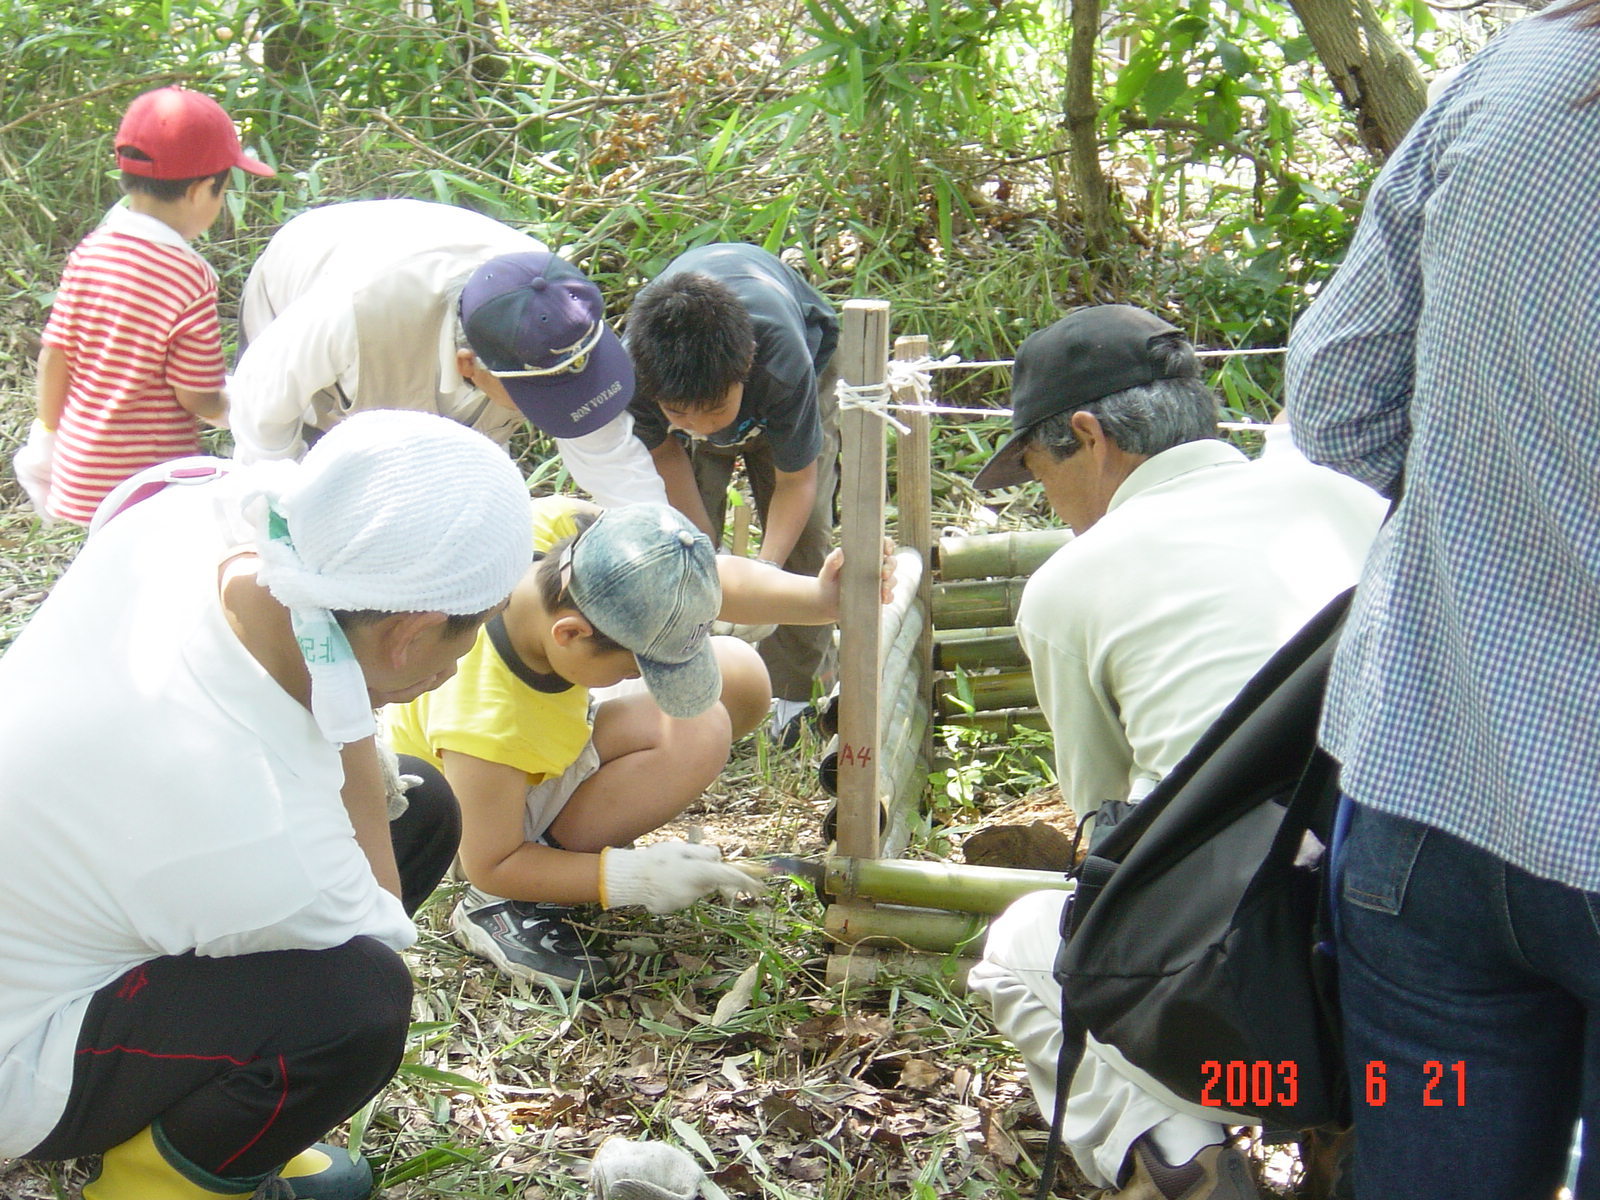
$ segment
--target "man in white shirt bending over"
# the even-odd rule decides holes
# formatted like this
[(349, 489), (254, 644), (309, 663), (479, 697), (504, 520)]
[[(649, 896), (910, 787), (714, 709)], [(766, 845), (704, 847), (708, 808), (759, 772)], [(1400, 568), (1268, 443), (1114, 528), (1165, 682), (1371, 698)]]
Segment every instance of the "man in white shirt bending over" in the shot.
[(253, 266), (241, 296), (241, 357), (228, 386), (236, 457), (245, 462), (301, 456), (307, 444), (353, 411), (376, 408), (412, 409), (445, 415), (504, 444), (524, 419), (553, 438), (572, 479), (604, 507), (639, 502), (667, 503), (664, 488), (627, 412), (635, 377), (627, 353), (604, 317), (604, 302), (595, 284), (536, 239), (466, 208), (406, 199), (337, 203), (308, 211), (285, 223)]

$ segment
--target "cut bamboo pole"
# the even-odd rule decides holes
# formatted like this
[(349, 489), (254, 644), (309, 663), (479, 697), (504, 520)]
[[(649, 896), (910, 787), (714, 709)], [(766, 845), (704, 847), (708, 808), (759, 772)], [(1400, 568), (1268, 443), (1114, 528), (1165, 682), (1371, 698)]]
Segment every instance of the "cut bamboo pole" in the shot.
[[(880, 415), (852, 405), (839, 413), (842, 456), (839, 500), (844, 567), (841, 581), (840, 630), (841, 693), (838, 776), (838, 846), (842, 852), (868, 858), (877, 857), (879, 838), (879, 729), (878, 673), (881, 632), (879, 578), (884, 527), (886, 444), (885, 423)], [(882, 300), (852, 300), (845, 302), (838, 358), (842, 380), (854, 388), (882, 385), (888, 356), (890, 305)]]
[(832, 904), (824, 912), (824, 929), (836, 944), (854, 946), (894, 946), (945, 952), (960, 950), (970, 954), (980, 952), (988, 927), (988, 918), (978, 914), (950, 912), (932, 909), (888, 906)]
[(828, 986), (869, 985), (895, 978), (927, 979), (942, 982), (955, 994), (963, 995), (967, 993), (970, 970), (978, 963), (976, 958), (922, 952), (878, 950), (870, 953), (842, 953), (829, 955), (825, 970), (825, 980)]
[(1028, 576), (1072, 537), (1070, 528), (945, 537), (939, 541), (937, 569), (940, 579), (947, 582), (983, 578)]
[[(968, 676), (960, 683), (970, 691), (972, 708), (977, 711), (1037, 706), (1037, 698), (1031, 670), (1013, 670), (988, 674)], [(941, 717), (968, 712), (967, 707), (959, 698), (960, 690), (956, 678), (946, 677), (935, 682), (935, 708)]]
[[(923, 623), (921, 614), (913, 610), (898, 630), (895, 645), (886, 655), (881, 669), (880, 696), (897, 698), (901, 691), (908, 688), (915, 693), (926, 694), (924, 682), (911, 657)], [(886, 719), (882, 727), (887, 737), (893, 728), (892, 723)]]
[[(934, 540), (932, 506), (931, 415), (926, 412), (902, 410), (902, 418), (908, 430), (897, 442), (896, 495), (901, 543), (918, 554), (922, 567), (918, 582), (916, 607), (923, 617), (922, 628), (913, 655), (925, 697), (932, 681), (932, 641), (931, 598), (934, 557)], [(930, 344), (925, 334), (896, 338), (894, 354), (901, 362), (928, 359)], [(905, 404), (932, 405), (931, 374), (929, 389), (901, 388)], [(926, 724), (920, 748), (925, 790), (927, 769), (932, 757), (932, 722)], [(915, 796), (915, 807), (920, 807), (924, 795)]]
[(979, 730), (999, 736), (1008, 737), (1019, 729), (1025, 729), (1049, 732), (1049, 725), (1041, 710), (1035, 707), (941, 714), (939, 724)]
[(1058, 872), (896, 859), (863, 860), (837, 854), (824, 860), (824, 890), (839, 903), (862, 901), (979, 914), (997, 914), (1023, 895), (1042, 890), (1070, 891), (1074, 885), (1063, 873)]
[(890, 602), (881, 608), (880, 650), (886, 663), (896, 656), (912, 662), (914, 646), (895, 647), (902, 624), (913, 617), (920, 622), (926, 610), (917, 603), (919, 586), (923, 571), (922, 561), (912, 549), (901, 549), (894, 555), (894, 585)]
[(935, 628), (934, 637), (936, 645), (943, 643), (983, 638), (1016, 637), (1018, 632), (1013, 624), (1003, 626), (979, 626), (947, 629)]
[(932, 595), (932, 610), (934, 627), (941, 630), (966, 627), (1014, 625), (1026, 579), (977, 580), (935, 584)]
[(934, 666), (942, 671), (997, 669), (1026, 667), (1029, 661), (1014, 630), (1006, 633), (981, 637), (949, 638), (936, 638), (934, 645)]

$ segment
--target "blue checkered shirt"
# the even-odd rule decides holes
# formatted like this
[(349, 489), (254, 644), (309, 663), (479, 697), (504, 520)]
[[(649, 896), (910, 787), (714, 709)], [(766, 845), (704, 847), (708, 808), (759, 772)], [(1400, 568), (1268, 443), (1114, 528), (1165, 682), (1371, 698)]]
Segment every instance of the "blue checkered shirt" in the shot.
[(1323, 724), (1323, 741), (1342, 762), (1344, 790), (1363, 804), (1449, 831), (1529, 872), (1586, 890), (1600, 890), (1600, 426), (1600, 101), (1584, 102), (1600, 85), (1600, 28), (1530, 15), (1480, 52), (1418, 122), (1372, 188), (1347, 260), (1290, 338), (1286, 395), (1296, 441), (1308, 456), (1392, 494), (1403, 471), (1404, 500), (1372, 550), (1335, 664)]

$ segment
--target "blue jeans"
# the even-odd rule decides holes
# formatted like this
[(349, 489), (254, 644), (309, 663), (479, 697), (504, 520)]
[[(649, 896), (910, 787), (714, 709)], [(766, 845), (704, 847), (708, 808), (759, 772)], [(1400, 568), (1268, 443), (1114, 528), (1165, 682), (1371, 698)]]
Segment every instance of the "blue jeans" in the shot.
[(1535, 877), (1438, 829), (1355, 805), (1333, 862), (1338, 932), (1340, 995), (1355, 1118), (1354, 1183), (1358, 1200), (1550, 1200), (1561, 1183), (1576, 1120), (1586, 1118), (1582, 1167), (1575, 1192), (1577, 1200), (1600, 1200), (1600, 895)]

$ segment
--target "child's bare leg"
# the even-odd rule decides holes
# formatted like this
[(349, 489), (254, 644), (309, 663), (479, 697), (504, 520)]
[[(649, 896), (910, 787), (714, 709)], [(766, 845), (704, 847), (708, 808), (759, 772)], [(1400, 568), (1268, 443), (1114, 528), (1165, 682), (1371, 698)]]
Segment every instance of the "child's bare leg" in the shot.
[(730, 719), (732, 739), (737, 740), (755, 728), (768, 714), (772, 693), (768, 670), (757, 649), (736, 638), (721, 636), (712, 639), (712, 645), (717, 658), (723, 682), (720, 700)]
[(667, 717), (648, 695), (638, 694), (607, 700), (596, 711), (593, 741), (602, 766), (576, 789), (549, 830), (563, 848), (592, 854), (607, 846), (622, 846), (670, 821), (691, 804), (718, 775), (727, 761), (732, 739), (728, 712), (719, 702), (699, 717), (681, 721)]

